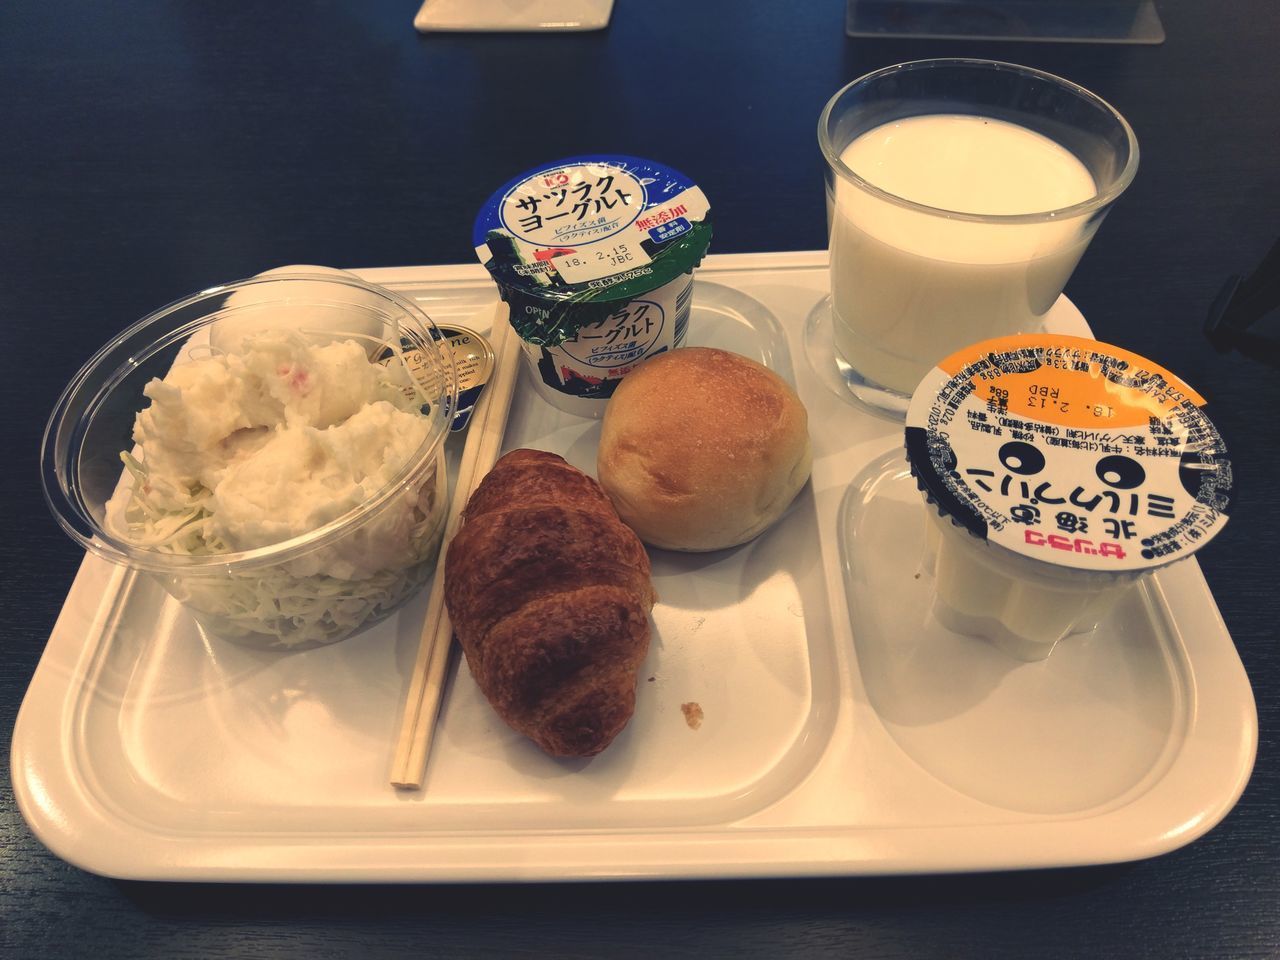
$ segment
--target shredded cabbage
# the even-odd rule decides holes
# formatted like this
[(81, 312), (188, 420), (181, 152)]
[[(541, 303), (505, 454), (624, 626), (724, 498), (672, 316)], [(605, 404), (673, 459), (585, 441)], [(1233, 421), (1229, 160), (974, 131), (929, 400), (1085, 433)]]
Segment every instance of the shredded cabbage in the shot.
[[(336, 642), (387, 616), (423, 586), (433, 570), (443, 531), (444, 511), (435, 507), (444, 500), (444, 472), (436, 467), (424, 483), (418, 498), (427, 502), (413, 508), (412, 553), (396, 565), (360, 579), (348, 580), (322, 573), (298, 573), (295, 568), (302, 565), (311, 570), (336, 548), (326, 547), (307, 557), (304, 565), (297, 562), (239, 572), (224, 568), (157, 576), (170, 594), (193, 610), (201, 624), (214, 635), (274, 648), (297, 649)], [(206, 490), (193, 491), (193, 507), (181, 512), (160, 511), (147, 501), (145, 466), (127, 452), (121, 456), (135, 480), (124, 515), (131, 542), (182, 556), (210, 556), (228, 553), (228, 545), (209, 535), (210, 513), (202, 506), (212, 495)]]
[[(355, 525), (347, 535), (294, 559), (270, 566), (236, 569), (217, 565), (155, 574), (172, 595), (191, 609), (204, 628), (215, 635), (270, 648), (292, 649), (334, 643), (391, 613), (429, 579), (443, 534), (446, 479), (441, 459), (427, 469), (415, 487), (403, 491)], [(138, 447), (121, 455), (128, 477), (108, 507), (108, 527), (136, 546), (177, 556), (216, 557), (261, 544), (229, 542), (226, 519), (218, 516), (218, 488), (234, 472), (234, 457), (206, 468), (200, 458), (207, 448), (191, 440), (192, 431), (183, 418), (171, 415), (164, 424), (177, 423), (175, 434), (157, 434), (153, 413), (144, 431), (144, 414), (155, 408), (155, 395), (166, 382), (153, 380), (147, 391), (154, 404), (139, 414)], [(313, 499), (316, 512), (330, 509), (323, 499), (327, 474), (308, 475), (301, 464), (299, 480), (285, 475), (283, 490), (267, 490), (278, 502), (296, 491)], [(343, 477), (348, 486), (335, 493), (334, 510), (375, 480), (355, 468), (353, 477)], [(298, 428), (296, 411), (286, 403), (278, 424), (254, 429)], [(388, 397), (386, 376), (370, 388), (369, 402), (385, 402)], [(414, 399), (401, 391), (395, 406), (420, 416)], [(175, 456), (201, 464), (201, 469), (174, 469)], [(207, 450), (230, 447), (227, 437), (208, 441)], [(164, 468), (158, 472), (148, 462), (149, 445)], [(404, 443), (386, 448), (393, 458), (403, 454)], [(227, 363), (215, 355), (192, 362)], [(334, 438), (335, 452), (340, 456), (348, 453)], [(302, 426), (323, 439), (325, 430)], [(403, 467), (394, 461), (378, 469)]]

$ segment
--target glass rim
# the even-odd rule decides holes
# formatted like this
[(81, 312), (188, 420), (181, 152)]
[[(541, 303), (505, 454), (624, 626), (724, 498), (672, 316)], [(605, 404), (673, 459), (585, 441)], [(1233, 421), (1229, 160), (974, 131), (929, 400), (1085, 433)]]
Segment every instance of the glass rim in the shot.
[[(1126, 190), (1136, 176), (1139, 160), (1139, 144), (1131, 125), (1115, 107), (1085, 87), (1048, 72), (1004, 61), (970, 58), (936, 58), (898, 63), (864, 74), (839, 89), (827, 102), (818, 119), (818, 142), (828, 167), (837, 175), (873, 196), (900, 207), (931, 216), (970, 222), (1013, 225), (1063, 221), (1090, 215), (1109, 206)], [(829, 136), (830, 119), (838, 100), (851, 90), (895, 73), (945, 67), (1007, 71), (1044, 80), (1100, 108), (1114, 120), (1123, 132), (1129, 148), (1128, 160), (1110, 186), (1086, 200), (1052, 210), (1018, 214), (985, 214), (957, 211), (913, 201), (878, 187), (855, 172), (842, 161)]]
[[(143, 547), (112, 535), (86, 510), (73, 478), (80, 473), (75, 461), (76, 442), (73, 438), (68, 458), (58, 457), (59, 438), (67, 428), (78, 432), (83, 428), (65, 421), (70, 407), (82, 395), (90, 378), (100, 373), (112, 352), (177, 312), (228, 293), (266, 283), (319, 282), (362, 290), (381, 297), (400, 308), (420, 329), (427, 341), (435, 341), (439, 327), (418, 305), (394, 291), (353, 276), (297, 272), (253, 277), (212, 286), (158, 308), (110, 339), (77, 371), (59, 396), (43, 431), (40, 456), (42, 486), (46, 502), (62, 530), (83, 549), (114, 563), (152, 573), (232, 572), (295, 560), (337, 540), (366, 519), (381, 512), (397, 494), (411, 489), (429, 468), (444, 469), (439, 456), (457, 401), (457, 379), (452, 358), (439, 351), (429, 352), (439, 364), (445, 393), (439, 406), (443, 411), (409, 461), (380, 489), (358, 505), (313, 530), (266, 546), (220, 554), (184, 555)], [(102, 386), (95, 390), (95, 406), (129, 371), (167, 345), (173, 330), (150, 337), (147, 344), (110, 372)], [(216, 321), (216, 311), (174, 328), (185, 336)]]

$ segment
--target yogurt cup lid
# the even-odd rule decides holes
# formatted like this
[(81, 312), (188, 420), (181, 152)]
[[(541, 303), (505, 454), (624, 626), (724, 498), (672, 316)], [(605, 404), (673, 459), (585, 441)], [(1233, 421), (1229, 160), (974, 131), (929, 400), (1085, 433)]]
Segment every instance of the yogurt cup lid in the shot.
[(707, 251), (712, 232), (710, 205), (702, 191), (685, 175), (655, 162), (626, 156), (588, 155), (560, 160), (520, 175), (495, 192), (480, 210), (475, 223), (473, 239), (477, 255), (498, 284), (504, 299), (517, 299), (529, 309), (512, 310), (511, 323), (526, 342), (552, 347), (574, 336), (581, 327), (602, 321), (621, 304), (693, 271)]
[(1152, 568), (1189, 555), (1210, 540), (1227, 522), (1232, 489), (1232, 469), (1222, 437), (1203, 411), (1205, 399), (1169, 371), (1131, 351), (1089, 339), (1062, 335), (1028, 334), (987, 340), (956, 352), (933, 369), (915, 390), (906, 417), (906, 449), (911, 468), (928, 500), (972, 535), (1038, 561), (1081, 570), (1125, 571)]

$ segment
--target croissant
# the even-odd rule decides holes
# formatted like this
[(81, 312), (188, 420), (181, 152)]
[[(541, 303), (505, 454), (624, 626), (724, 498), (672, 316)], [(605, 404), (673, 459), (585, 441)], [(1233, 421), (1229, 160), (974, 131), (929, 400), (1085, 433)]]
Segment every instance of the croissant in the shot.
[(591, 757), (608, 746), (634, 714), (637, 674), (649, 646), (649, 612), (655, 599), (648, 557), (639, 539), (620, 519), (598, 483), (554, 454), (521, 448), (502, 457), (473, 493), (446, 555), (445, 594), (448, 613), (474, 679), (501, 719), (554, 756)]

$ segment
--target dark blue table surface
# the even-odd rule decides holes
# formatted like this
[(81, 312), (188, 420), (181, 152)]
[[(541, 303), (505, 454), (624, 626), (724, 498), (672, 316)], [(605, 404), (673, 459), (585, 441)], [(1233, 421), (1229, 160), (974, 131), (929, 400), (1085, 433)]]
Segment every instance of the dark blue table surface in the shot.
[(818, 249), (826, 246), (816, 114), (842, 83), (880, 65), (931, 56), (979, 56), (1021, 62), (1070, 77), (1112, 102), (1133, 122), (1142, 146), (1142, 168), (1082, 262), (1067, 291), (1102, 336), (1162, 361), (1204, 392), (1238, 463), (1239, 497), (1233, 521), (1201, 561), (1256, 692), (1261, 732), (1256, 771), (1236, 810), (1202, 840), (1152, 861), (1094, 868), (986, 876), (488, 887), (274, 887), (128, 883), (91, 876), (54, 858), (30, 833), (15, 806), (7, 767), (0, 779), (0, 956), (305, 957), (369, 954), (544, 956), (1269, 957), (1280, 955), (1277, 571), (1280, 379), (1272, 368), (1208, 348), (1200, 324), (1223, 278), (1252, 265), (1280, 231), (1280, 14), (1269, 0), (1160, 2), (1169, 40), (1158, 47), (846, 39), (840, 2), (620, 1), (606, 32), (538, 35), (416, 35), (413, 0), (318, 0), (312, 3), (16, 2), (0, 6), (0, 382), (5, 412), (0, 527), (0, 749), (7, 757), (15, 716), (81, 556), (48, 516), (36, 478), (40, 431), (62, 385), (106, 338), (155, 307), (192, 291), (283, 263), (377, 266), (470, 262), (472, 216), (493, 187), (543, 160), (596, 150), (656, 157), (695, 177), (716, 206), (715, 252)]

